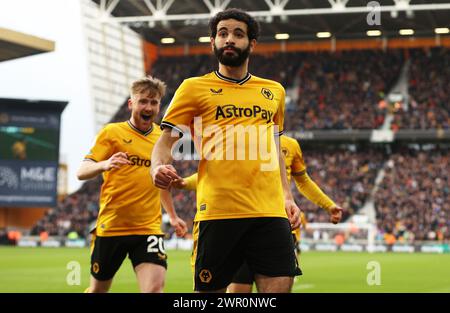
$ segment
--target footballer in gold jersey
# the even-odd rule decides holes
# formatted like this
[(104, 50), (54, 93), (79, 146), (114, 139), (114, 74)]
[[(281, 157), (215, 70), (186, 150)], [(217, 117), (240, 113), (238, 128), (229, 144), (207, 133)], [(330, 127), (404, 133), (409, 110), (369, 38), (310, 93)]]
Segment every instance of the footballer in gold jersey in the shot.
[(237, 269), (247, 260), (255, 275), (259, 292), (290, 292), (295, 274), (299, 274), (294, 252), (291, 228), (299, 225), (300, 210), (295, 204), (287, 182), (283, 159), (276, 143), (283, 131), (285, 90), (279, 83), (251, 75), (248, 71), (249, 54), (254, 50), (259, 32), (259, 26), (256, 20), (242, 10), (228, 9), (218, 13), (210, 20), (211, 46), (219, 62), (219, 69), (200, 77), (186, 79), (178, 88), (163, 118), (161, 125), (163, 133), (155, 146), (152, 156), (152, 176), (156, 186), (166, 188), (182, 179), (170, 164), (172, 160), (171, 149), (178, 139), (179, 133), (190, 129), (200, 157), (198, 172), (197, 207), (194, 229), (194, 246), (193, 250), (195, 290), (202, 292), (215, 291), (225, 291)]
[(88, 292), (108, 292), (115, 274), (128, 254), (134, 268), (141, 292), (162, 292), (167, 264), (161, 228), (161, 203), (165, 209), (178, 235), (183, 236), (186, 230), (186, 224), (176, 215), (169, 192), (155, 187), (152, 182), (150, 174), (151, 163), (149, 154), (161, 134), (159, 127), (152, 120), (158, 115), (161, 97), (165, 94), (165, 84), (156, 78), (144, 78), (133, 83), (128, 107), (132, 111), (129, 121), (108, 124), (100, 131), (91, 150), (86, 156), (77, 173), (78, 178), (82, 180), (91, 179), (102, 173), (103, 179), (100, 195), (100, 207), (95, 228), (92, 232), (91, 253), (91, 282)]

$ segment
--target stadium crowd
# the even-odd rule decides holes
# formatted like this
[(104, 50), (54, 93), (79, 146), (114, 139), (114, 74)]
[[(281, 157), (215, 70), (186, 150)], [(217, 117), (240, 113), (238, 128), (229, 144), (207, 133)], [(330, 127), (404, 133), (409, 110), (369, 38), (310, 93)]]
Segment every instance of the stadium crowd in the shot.
[(308, 54), (303, 57), (297, 73), (298, 81), (296, 87), (298, 91), (298, 101), (289, 107), (290, 113), (286, 123), (286, 128), (300, 130), (325, 129), (373, 129), (378, 128), (383, 124), (386, 113), (386, 108), (377, 106), (378, 104), (396, 81), (402, 65), (402, 56), (401, 51), (351, 51), (331, 54), (327, 53)]
[(410, 98), (409, 105), (406, 109), (401, 108), (395, 115), (392, 125), (393, 129), (450, 129), (450, 52), (448, 48), (434, 48), (429, 50), (410, 50), (411, 60), (409, 79), (409, 94)]
[(407, 150), (394, 153), (390, 156), (385, 169), (385, 176), (375, 197), (378, 227), (381, 232), (394, 234), (396, 238), (401, 241), (426, 240), (439, 240), (450, 239), (450, 183), (449, 179), (450, 165), (449, 149), (423, 151)]

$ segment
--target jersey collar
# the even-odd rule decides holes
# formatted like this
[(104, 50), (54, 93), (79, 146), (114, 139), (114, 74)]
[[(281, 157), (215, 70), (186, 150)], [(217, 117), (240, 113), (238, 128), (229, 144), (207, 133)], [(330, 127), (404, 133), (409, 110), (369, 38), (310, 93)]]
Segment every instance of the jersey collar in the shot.
[(242, 85), (246, 82), (251, 78), (251, 74), (249, 73), (247, 73), (245, 77), (243, 79), (239, 80), (238, 80), (231, 78), (227, 77), (223, 75), (217, 70), (213, 72), (215, 73), (215, 75), (220, 79), (228, 82), (235, 83), (241, 85)]
[(145, 132), (144, 132), (140, 130), (132, 124), (130, 120), (127, 120), (127, 122), (130, 128), (131, 128), (140, 134), (146, 136), (150, 134), (153, 130), (153, 123), (150, 129)]

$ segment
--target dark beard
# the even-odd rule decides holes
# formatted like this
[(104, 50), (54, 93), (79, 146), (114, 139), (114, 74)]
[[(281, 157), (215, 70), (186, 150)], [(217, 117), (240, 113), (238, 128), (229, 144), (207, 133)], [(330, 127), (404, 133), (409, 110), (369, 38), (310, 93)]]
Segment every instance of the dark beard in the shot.
[[(226, 46), (222, 48), (218, 49), (214, 43), (214, 51), (215, 55), (220, 63), (226, 66), (234, 67), (238, 67), (242, 65), (247, 59), (249, 57), (250, 51), (250, 44), (248, 45), (246, 49), (242, 50), (233, 46)], [(236, 51), (237, 56), (232, 55), (234, 56), (227, 55), (224, 53), (226, 48), (231, 48), (235, 53)]]

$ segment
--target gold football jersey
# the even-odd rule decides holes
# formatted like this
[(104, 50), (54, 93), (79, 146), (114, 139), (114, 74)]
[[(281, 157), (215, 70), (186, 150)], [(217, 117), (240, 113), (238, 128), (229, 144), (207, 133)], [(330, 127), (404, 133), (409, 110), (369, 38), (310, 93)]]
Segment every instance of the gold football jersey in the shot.
[(144, 133), (128, 122), (107, 124), (99, 133), (96, 138), (95, 145), (85, 157), (86, 161), (90, 160), (96, 162), (107, 160), (114, 154), (118, 152), (127, 152), (131, 165), (123, 165), (121, 168), (103, 172), (103, 178), (104, 182), (101, 188), (100, 199), (100, 207), (96, 225), (96, 235), (103, 236), (142, 235), (153, 234), (162, 234), (161, 227), (161, 215), (160, 190), (154, 186), (150, 174), (150, 168), (151, 164), (150, 157), (153, 148), (161, 133), (158, 125), (154, 124), (150, 130)]
[(198, 170), (197, 208), (196, 221), (254, 217), (287, 217), (284, 206), (284, 198), (279, 167), (277, 150), (274, 136), (283, 132), (285, 89), (277, 82), (248, 75), (240, 81), (228, 78), (215, 71), (200, 77), (191, 78), (184, 81), (177, 90), (168, 108), (161, 124), (161, 128), (168, 127), (181, 131), (188, 129), (192, 132), (196, 146), (201, 157)]

